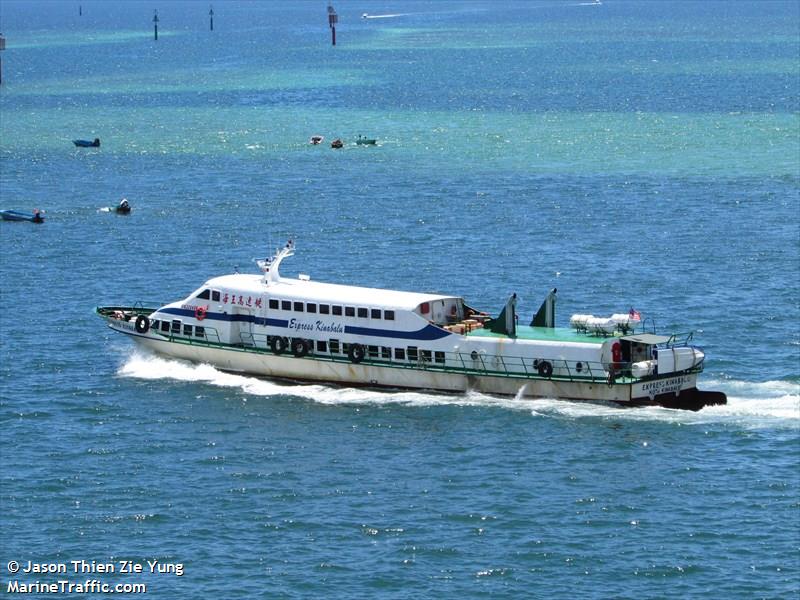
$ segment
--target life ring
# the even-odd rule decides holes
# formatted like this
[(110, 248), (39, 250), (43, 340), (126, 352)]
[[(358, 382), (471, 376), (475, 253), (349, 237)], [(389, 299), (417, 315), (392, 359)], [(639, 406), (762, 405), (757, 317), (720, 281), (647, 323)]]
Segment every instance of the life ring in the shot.
[(147, 333), (150, 327), (150, 322), (147, 316), (143, 315), (139, 315), (136, 319), (135, 324), (135, 329), (138, 333), (143, 334)]
[(308, 345), (305, 340), (300, 338), (296, 338), (292, 340), (291, 346), (291, 350), (294, 356), (298, 358), (302, 358), (307, 354), (309, 350)]
[(543, 360), (538, 362), (537, 368), (539, 375), (546, 378), (550, 378), (552, 376), (553, 368), (551, 363)]
[(359, 344), (350, 344), (348, 351), (348, 356), (352, 363), (359, 363), (363, 360), (365, 356), (365, 352), (363, 347)]
[(269, 343), (270, 348), (274, 354), (281, 354), (285, 351), (287, 346), (287, 342), (285, 338), (277, 336), (273, 336)]
[(207, 314), (207, 308), (202, 306), (198, 306), (195, 310), (195, 318), (199, 321), (200, 321), (204, 320)]

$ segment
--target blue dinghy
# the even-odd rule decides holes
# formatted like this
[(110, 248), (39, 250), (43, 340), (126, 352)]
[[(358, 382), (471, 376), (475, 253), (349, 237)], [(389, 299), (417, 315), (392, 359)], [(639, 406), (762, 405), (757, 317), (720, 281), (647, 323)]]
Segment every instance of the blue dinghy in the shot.
[(99, 138), (95, 138), (93, 141), (83, 140), (73, 140), (74, 145), (78, 147), (100, 147), (100, 142)]
[(10, 221), (27, 221), (35, 223), (43, 223), (44, 219), (43, 212), (35, 208), (33, 213), (28, 213), (12, 210), (4, 210), (0, 211), (0, 216), (3, 220)]

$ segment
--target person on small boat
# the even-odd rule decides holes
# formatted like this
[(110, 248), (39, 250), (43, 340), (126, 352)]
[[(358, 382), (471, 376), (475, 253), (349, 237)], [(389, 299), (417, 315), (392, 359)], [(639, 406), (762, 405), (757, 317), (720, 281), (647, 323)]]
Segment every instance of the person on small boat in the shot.
[(340, 139), (336, 139), (331, 142), (331, 147), (335, 149), (339, 149), (343, 147), (343, 143)]
[(41, 212), (38, 208), (35, 208), (33, 212), (33, 217), (32, 222), (37, 223), (41, 223), (45, 221)]
[(116, 210), (118, 213), (127, 214), (131, 212), (131, 208), (129, 203), (126, 198), (123, 198), (119, 204)]

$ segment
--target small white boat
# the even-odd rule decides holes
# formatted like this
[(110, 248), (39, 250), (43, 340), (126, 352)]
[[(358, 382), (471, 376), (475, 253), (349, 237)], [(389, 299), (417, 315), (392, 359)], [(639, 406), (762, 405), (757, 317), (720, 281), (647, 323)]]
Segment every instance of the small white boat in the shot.
[(309, 141), (311, 145), (318, 145), (322, 143), (323, 140), (324, 142), (324, 137), (320, 135), (312, 135)]

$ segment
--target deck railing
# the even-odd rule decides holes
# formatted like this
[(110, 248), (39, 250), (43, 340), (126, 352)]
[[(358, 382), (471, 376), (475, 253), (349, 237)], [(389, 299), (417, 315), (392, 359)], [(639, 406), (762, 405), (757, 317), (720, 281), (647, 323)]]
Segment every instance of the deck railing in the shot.
[[(508, 356), (466, 352), (424, 352), (419, 350), (415, 359), (398, 359), (384, 358), (380, 351), (376, 354), (367, 352), (359, 364), (392, 368), (424, 370), (433, 372), (454, 373), (468, 375), (583, 382), (602, 384), (626, 384), (647, 379), (633, 377), (630, 363), (605, 364), (600, 362), (545, 359), (550, 366), (550, 375), (547, 369), (540, 369), (534, 359), (517, 356)], [(344, 350), (345, 344), (340, 345), (341, 352), (319, 351), (312, 348), (304, 357), (294, 357), (289, 349), (276, 353), (269, 346), (269, 337), (265, 334), (242, 333), (240, 344), (221, 343), (217, 330), (212, 327), (205, 327), (205, 338), (185, 336), (166, 332), (159, 333), (171, 342), (217, 348), (222, 347), (232, 350), (262, 354), (277, 354), (301, 360), (315, 360), (346, 363), (352, 362)], [(683, 372), (694, 373), (702, 372), (702, 363)], [(444, 354), (444, 361), (435, 359), (436, 354)]]
[[(632, 376), (630, 363), (605, 364), (600, 362), (549, 359), (536, 360), (519, 356), (492, 355), (481, 352), (458, 352), (417, 350), (415, 358), (396, 359), (388, 358), (379, 346), (377, 352), (367, 350), (359, 364), (392, 368), (425, 370), (435, 372), (530, 379), (615, 384), (627, 384), (652, 378), (648, 377), (638, 378)], [(185, 335), (175, 332), (153, 331), (166, 340), (176, 343), (264, 354), (278, 354), (293, 357), (288, 345), (280, 354), (270, 348), (271, 335), (242, 331), (239, 344), (222, 343), (218, 330), (210, 326), (203, 326), (203, 336)], [(352, 362), (346, 352), (347, 344), (340, 341), (339, 352), (331, 352), (329, 343), (324, 353), (315, 349), (314, 340), (306, 340), (309, 350), (308, 354), (296, 360), (315, 360), (348, 363)], [(668, 348), (688, 345), (694, 333), (674, 334), (662, 347)], [(680, 373), (700, 373), (703, 369), (702, 362)], [(139, 314), (149, 314), (153, 311), (141, 307)], [(542, 362), (548, 363), (550, 367), (542, 368)]]

